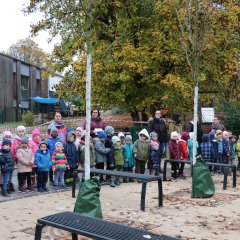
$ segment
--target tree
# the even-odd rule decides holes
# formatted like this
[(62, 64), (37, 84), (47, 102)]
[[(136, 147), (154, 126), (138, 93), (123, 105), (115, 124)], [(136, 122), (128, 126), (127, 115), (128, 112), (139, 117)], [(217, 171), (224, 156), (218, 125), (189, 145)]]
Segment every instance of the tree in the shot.
[[(192, 71), (186, 60), (186, 52), (182, 46), (184, 40), (182, 33), (178, 27), (180, 21), (184, 20), (187, 12), (185, 1), (169, 1), (135, 0), (131, 1), (121, 0), (114, 0), (94, 1), (92, 31), (93, 46), (92, 105), (100, 106), (103, 110), (113, 107), (119, 107), (127, 109), (135, 119), (139, 111), (146, 112), (153, 107), (157, 108), (163, 103), (175, 110), (182, 111), (190, 111), (193, 100), (193, 90)], [(61, 34), (62, 42), (56, 46), (53, 57), (56, 69), (61, 70), (68, 67), (65, 79), (57, 88), (59, 96), (69, 97), (70, 91), (65, 91), (71, 87), (71, 94), (85, 99), (86, 50), (85, 46), (86, 38), (82, 27), (86, 26), (85, 11), (86, 7), (82, 1), (52, 1), (41, 0), (32, 2), (27, 10), (29, 12), (37, 10), (43, 11), (45, 18), (36, 26), (32, 28), (34, 33), (41, 29), (50, 30), (53, 35)], [(209, 5), (205, 0), (197, 1), (203, 5), (201, 9), (207, 9), (209, 13), (213, 10), (213, 24), (209, 26), (210, 40), (201, 51), (198, 79), (201, 88), (212, 88), (219, 91), (226, 91), (230, 79), (234, 79), (236, 60), (235, 56), (237, 39), (234, 33), (238, 32), (237, 16), (239, 9), (236, 1), (228, 1), (227, 9), (218, 9)], [(204, 11), (200, 15), (198, 26), (201, 30), (206, 20)], [(184, 28), (184, 34), (188, 33)], [(217, 1), (208, 1), (212, 3)], [(179, 17), (176, 12), (180, 13)]]
[(10, 46), (6, 53), (7, 54), (13, 57), (23, 61), (29, 63), (36, 65), (43, 68), (47, 68), (49, 62), (47, 54), (40, 48), (39, 48), (38, 44), (34, 42), (31, 38), (25, 38), (27, 39), (22, 39), (17, 42), (17, 43)]

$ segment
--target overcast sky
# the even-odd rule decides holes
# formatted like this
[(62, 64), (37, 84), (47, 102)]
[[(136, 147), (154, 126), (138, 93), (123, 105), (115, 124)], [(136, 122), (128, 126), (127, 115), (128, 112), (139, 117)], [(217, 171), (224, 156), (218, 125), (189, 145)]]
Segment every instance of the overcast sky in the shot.
[[(29, 16), (24, 16), (21, 10), (28, 0), (0, 0), (0, 29), (1, 33), (0, 42), (0, 50), (6, 50), (13, 44), (17, 43), (18, 40), (26, 38), (30, 36), (30, 24), (36, 22), (41, 19), (41, 14), (33, 14)], [(49, 35), (45, 32), (41, 32), (38, 37), (32, 38), (39, 46), (41, 48), (46, 52), (50, 53), (53, 48), (53, 43), (49, 43), (47, 42)]]

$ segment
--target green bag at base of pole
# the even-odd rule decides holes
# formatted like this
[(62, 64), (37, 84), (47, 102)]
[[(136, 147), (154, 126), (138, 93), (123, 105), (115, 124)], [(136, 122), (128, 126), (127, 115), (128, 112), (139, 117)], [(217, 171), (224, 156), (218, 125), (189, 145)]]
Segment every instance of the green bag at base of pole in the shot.
[(193, 165), (192, 172), (193, 170), (192, 179), (192, 198), (207, 198), (213, 196), (215, 192), (215, 188), (209, 168), (205, 161), (201, 159), (197, 159), (196, 163)]
[(77, 198), (74, 209), (74, 212), (79, 213), (86, 216), (95, 218), (99, 218), (102, 219), (103, 217), (102, 212), (100, 198), (99, 200), (101, 186), (100, 185), (97, 179), (93, 178), (85, 181), (86, 180), (82, 178), (79, 188), (79, 192)]

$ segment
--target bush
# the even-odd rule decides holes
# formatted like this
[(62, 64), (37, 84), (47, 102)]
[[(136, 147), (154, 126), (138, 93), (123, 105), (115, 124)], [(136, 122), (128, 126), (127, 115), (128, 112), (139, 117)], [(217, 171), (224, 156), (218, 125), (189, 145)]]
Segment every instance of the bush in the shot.
[(34, 114), (30, 111), (26, 111), (28, 112), (22, 115), (22, 119), (25, 124), (25, 125), (30, 127), (34, 125), (34, 121), (35, 119)]

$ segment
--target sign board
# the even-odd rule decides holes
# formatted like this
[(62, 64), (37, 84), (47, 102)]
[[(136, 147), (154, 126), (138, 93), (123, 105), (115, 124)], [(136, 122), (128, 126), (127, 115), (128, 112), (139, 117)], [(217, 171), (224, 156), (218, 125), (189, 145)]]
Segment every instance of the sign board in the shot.
[(203, 123), (212, 123), (215, 115), (214, 108), (201, 108), (202, 122)]

